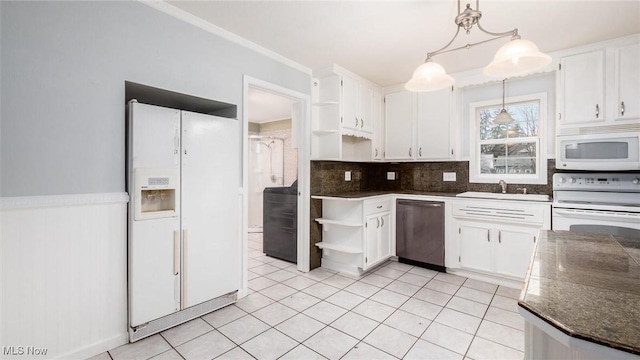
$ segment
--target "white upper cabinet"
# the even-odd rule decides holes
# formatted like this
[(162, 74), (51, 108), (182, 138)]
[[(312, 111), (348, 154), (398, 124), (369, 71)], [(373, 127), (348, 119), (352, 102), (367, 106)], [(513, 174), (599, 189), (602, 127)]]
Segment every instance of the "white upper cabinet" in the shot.
[(408, 91), (401, 91), (385, 95), (385, 151), (384, 158), (390, 160), (409, 160), (413, 159), (415, 154), (414, 133), (413, 129), (415, 121), (415, 94)]
[(356, 130), (360, 129), (360, 125), (359, 112), (357, 102), (359, 89), (357, 81), (346, 76), (342, 78), (342, 127), (348, 129), (352, 129)]
[(374, 127), (373, 124), (373, 88), (366, 84), (360, 82), (348, 76), (343, 76), (342, 95), (343, 117), (342, 128), (358, 131), (349, 133), (356, 136), (370, 137)]
[(423, 93), (419, 93), (417, 97), (417, 160), (451, 160), (453, 156), (452, 136), (452, 102), (453, 90), (449, 88), (440, 91)]
[[(382, 137), (376, 132), (382, 132), (380, 108), (381, 104), (381, 88), (336, 65), (327, 68), (315, 70), (312, 92), (313, 101), (311, 149), (311, 156), (313, 160), (370, 161), (381, 158), (382, 146), (374, 145), (374, 141), (380, 141)], [(379, 155), (376, 157), (376, 148)], [(378, 122), (380, 127), (376, 128)]]
[(561, 79), (562, 85), (560, 91), (563, 107), (560, 111), (560, 123), (566, 125), (573, 124), (592, 123), (604, 121), (605, 115), (604, 109), (605, 71), (605, 50), (601, 50), (565, 57), (561, 59)]
[(450, 160), (454, 158), (453, 139), (454, 134), (453, 99), (453, 91), (450, 87), (436, 92), (416, 93), (405, 91), (393, 92), (386, 95), (385, 100), (385, 160), (404, 160), (435, 161)]
[(632, 44), (632, 45), (621, 47), (615, 50), (615, 70), (616, 102), (614, 106), (616, 110), (616, 114), (614, 118), (617, 120), (627, 120), (640, 119), (640, 44)]
[(640, 44), (636, 41), (630, 44), (616, 43), (604, 48), (584, 53), (563, 57), (561, 61), (560, 74), (560, 82), (558, 90), (558, 105), (559, 111), (558, 122), (559, 130), (567, 127), (609, 125), (620, 122), (637, 121), (640, 117), (640, 50)]
[(384, 151), (384, 129), (382, 111), (382, 95), (380, 91), (374, 90), (373, 95), (373, 105), (372, 107), (373, 111), (372, 115), (373, 121), (373, 125), (372, 154), (374, 160), (382, 160)]

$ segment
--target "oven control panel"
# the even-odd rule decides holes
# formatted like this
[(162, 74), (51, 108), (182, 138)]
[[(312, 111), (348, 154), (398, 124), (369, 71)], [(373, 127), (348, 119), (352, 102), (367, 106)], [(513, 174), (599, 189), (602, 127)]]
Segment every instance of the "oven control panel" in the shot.
[(553, 176), (553, 186), (554, 190), (575, 190), (614, 191), (623, 191), (640, 192), (640, 173), (636, 174), (632, 173), (555, 173)]

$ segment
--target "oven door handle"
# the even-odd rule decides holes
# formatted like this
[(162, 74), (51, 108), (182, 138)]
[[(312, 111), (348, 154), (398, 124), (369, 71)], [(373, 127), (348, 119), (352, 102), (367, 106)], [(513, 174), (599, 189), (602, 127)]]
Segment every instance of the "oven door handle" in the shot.
[(640, 221), (640, 214), (632, 213), (625, 213), (608, 211), (596, 210), (568, 209), (553, 208), (553, 213), (560, 216), (576, 218), (576, 217), (581, 218), (589, 217), (596, 218), (605, 218), (621, 220), (634, 221)]

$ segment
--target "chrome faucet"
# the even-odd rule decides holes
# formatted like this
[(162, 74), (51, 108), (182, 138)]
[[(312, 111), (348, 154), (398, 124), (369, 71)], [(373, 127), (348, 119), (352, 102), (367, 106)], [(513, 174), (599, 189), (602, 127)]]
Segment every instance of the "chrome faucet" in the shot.
[(501, 186), (501, 191), (503, 194), (507, 192), (506, 189), (507, 191), (507, 185), (505, 181), (504, 180), (500, 180), (498, 184)]
[(517, 188), (516, 191), (518, 191), (522, 190), (523, 192), (523, 194), (527, 194), (527, 188), (525, 187), (521, 188)]

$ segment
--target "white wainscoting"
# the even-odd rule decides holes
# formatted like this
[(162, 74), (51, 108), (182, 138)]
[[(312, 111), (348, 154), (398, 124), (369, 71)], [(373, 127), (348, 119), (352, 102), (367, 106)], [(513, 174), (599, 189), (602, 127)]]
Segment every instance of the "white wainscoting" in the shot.
[[(127, 342), (127, 246), (127, 207), (128, 197), (126, 193), (66, 195), (2, 198), (0, 202), (0, 320), (0, 346), (31, 346), (47, 348), (47, 356), (37, 358), (60, 358), (83, 359)], [(24, 356), (9, 356), (0, 351), (0, 358), (27, 358)]]

